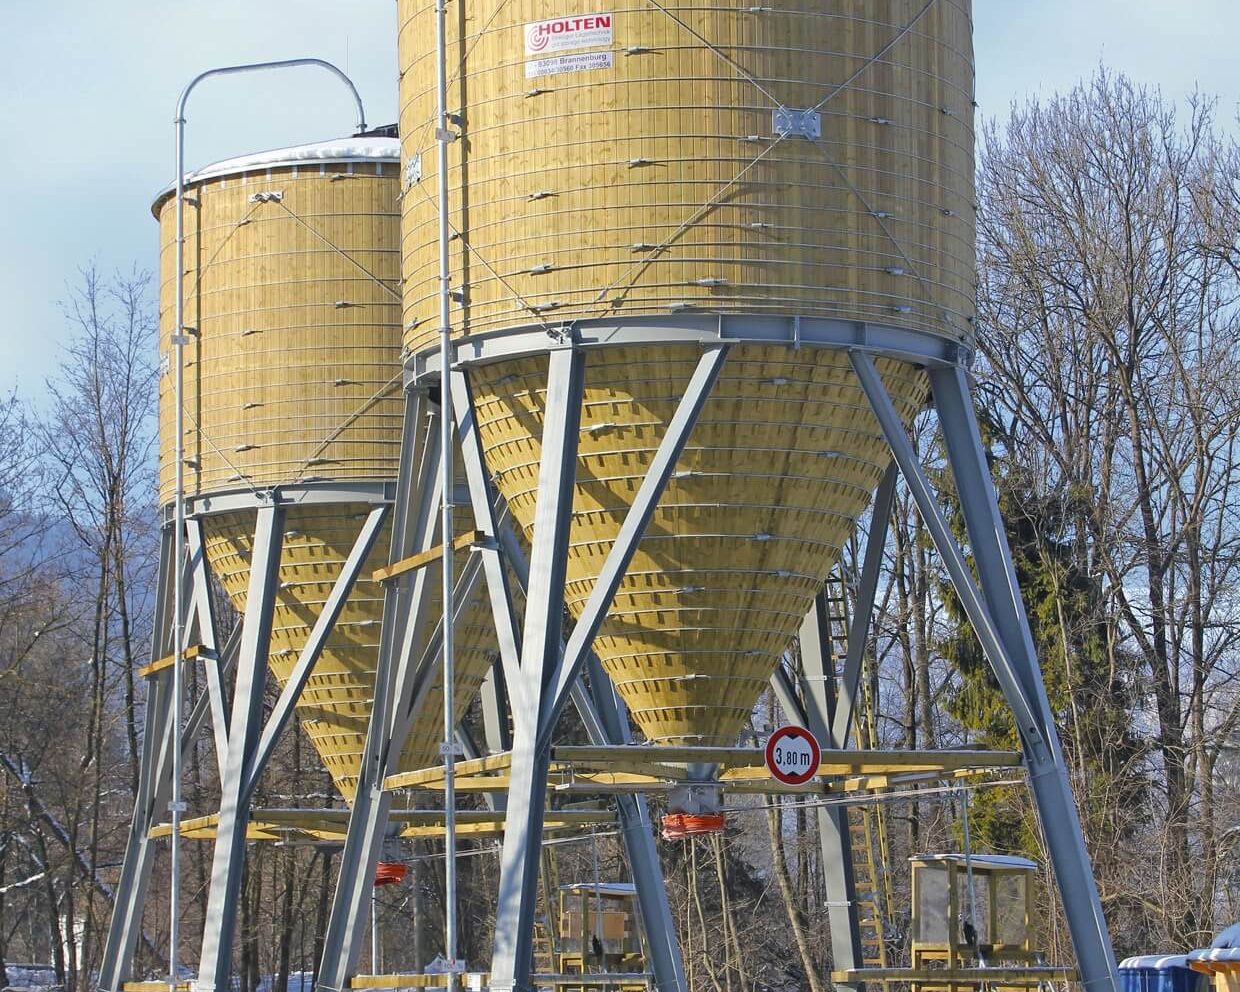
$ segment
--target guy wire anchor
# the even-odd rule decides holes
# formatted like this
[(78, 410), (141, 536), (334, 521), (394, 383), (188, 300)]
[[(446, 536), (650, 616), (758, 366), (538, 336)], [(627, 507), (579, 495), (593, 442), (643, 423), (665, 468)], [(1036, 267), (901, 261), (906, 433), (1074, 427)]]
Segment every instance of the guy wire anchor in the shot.
[(802, 137), (812, 141), (821, 137), (821, 115), (817, 110), (788, 108), (780, 106), (772, 111), (772, 127), (774, 132), (781, 137)]

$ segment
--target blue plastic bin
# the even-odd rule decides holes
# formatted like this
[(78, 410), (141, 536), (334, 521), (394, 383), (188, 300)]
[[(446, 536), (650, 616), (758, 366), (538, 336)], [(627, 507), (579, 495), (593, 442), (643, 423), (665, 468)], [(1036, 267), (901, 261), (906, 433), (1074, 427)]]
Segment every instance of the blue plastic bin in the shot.
[(1188, 967), (1187, 955), (1173, 955), (1167, 956), (1148, 955), (1128, 958), (1119, 964), (1120, 992), (1208, 992), (1208, 977)]

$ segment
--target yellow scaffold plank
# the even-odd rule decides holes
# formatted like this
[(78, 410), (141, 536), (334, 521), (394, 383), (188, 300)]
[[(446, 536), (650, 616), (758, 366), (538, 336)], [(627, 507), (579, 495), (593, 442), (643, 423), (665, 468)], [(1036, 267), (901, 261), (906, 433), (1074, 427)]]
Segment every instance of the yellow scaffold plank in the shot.
[(874, 982), (881, 983), (912, 983), (934, 987), (946, 985), (992, 983), (1002, 986), (1035, 986), (1042, 982), (1075, 979), (1075, 969), (1055, 966), (988, 967), (943, 969), (909, 968), (867, 968), (832, 971), (832, 981), (844, 983)]
[[(259, 809), (253, 811), (247, 830), (247, 839), (251, 841), (286, 841), (299, 837), (327, 841), (344, 840), (350, 811), (344, 809)], [(393, 810), (389, 815), (391, 822), (401, 827), (401, 837), (442, 837), (444, 815), (442, 810)], [(559, 831), (615, 823), (615, 814), (607, 809), (549, 810), (545, 824), (547, 831)], [(476, 810), (460, 810), (456, 813), (458, 834), (471, 836), (494, 835), (502, 832), (507, 821), (504, 811)], [(219, 816), (212, 814), (181, 821), (181, 835), (187, 839), (215, 840)], [(171, 823), (163, 823), (151, 828), (151, 838), (164, 838), (172, 835)]]
[[(443, 783), (443, 766), (432, 767), (396, 774), (388, 777), (384, 783), (384, 789), (389, 790), (417, 787), (430, 787)], [(480, 758), (455, 762), (455, 774), (463, 777), (485, 773), (508, 770), (511, 766), (511, 752), (503, 752), (499, 754), (485, 756)]]
[[(134, 981), (122, 983), (122, 992), (169, 992), (173, 987), (167, 981)], [(175, 985), (173, 992), (189, 992), (190, 982), (180, 982)]]
[[(445, 545), (439, 545), (397, 562), (376, 570), (372, 574), (372, 581), (383, 582), (403, 574), (416, 570), (441, 559), (444, 553)], [(455, 552), (479, 543), (486, 538), (482, 531), (466, 531), (452, 541), (451, 547)]]
[[(357, 975), (348, 981), (351, 989), (443, 988), (447, 986), (447, 975), (441, 974), (418, 974)], [(487, 986), (489, 978), (487, 973), (467, 973), (461, 975), (458, 980), (460, 985), (467, 989), (482, 989)]]
[[(139, 677), (147, 678), (159, 672), (172, 667), (174, 663), (175, 655), (168, 655), (139, 668), (138, 673)], [(205, 654), (201, 645), (194, 645), (184, 648), (183, 653), (183, 660), (187, 662), (194, 660)]]

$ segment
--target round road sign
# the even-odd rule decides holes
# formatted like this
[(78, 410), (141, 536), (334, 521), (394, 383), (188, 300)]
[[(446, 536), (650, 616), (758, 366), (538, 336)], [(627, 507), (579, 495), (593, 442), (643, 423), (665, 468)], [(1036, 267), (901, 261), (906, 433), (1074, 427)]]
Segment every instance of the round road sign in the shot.
[(775, 779), (786, 785), (803, 785), (816, 775), (821, 758), (820, 747), (813, 735), (805, 728), (794, 726), (784, 726), (772, 733), (766, 745), (765, 758), (767, 768)]

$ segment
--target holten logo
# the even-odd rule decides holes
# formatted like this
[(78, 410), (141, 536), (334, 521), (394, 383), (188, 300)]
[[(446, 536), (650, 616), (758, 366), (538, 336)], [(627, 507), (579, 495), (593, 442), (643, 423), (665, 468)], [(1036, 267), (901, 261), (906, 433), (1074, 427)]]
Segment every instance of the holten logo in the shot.
[(526, 54), (536, 54), (613, 44), (612, 15), (608, 13), (596, 13), (563, 17), (527, 24), (525, 34)]

